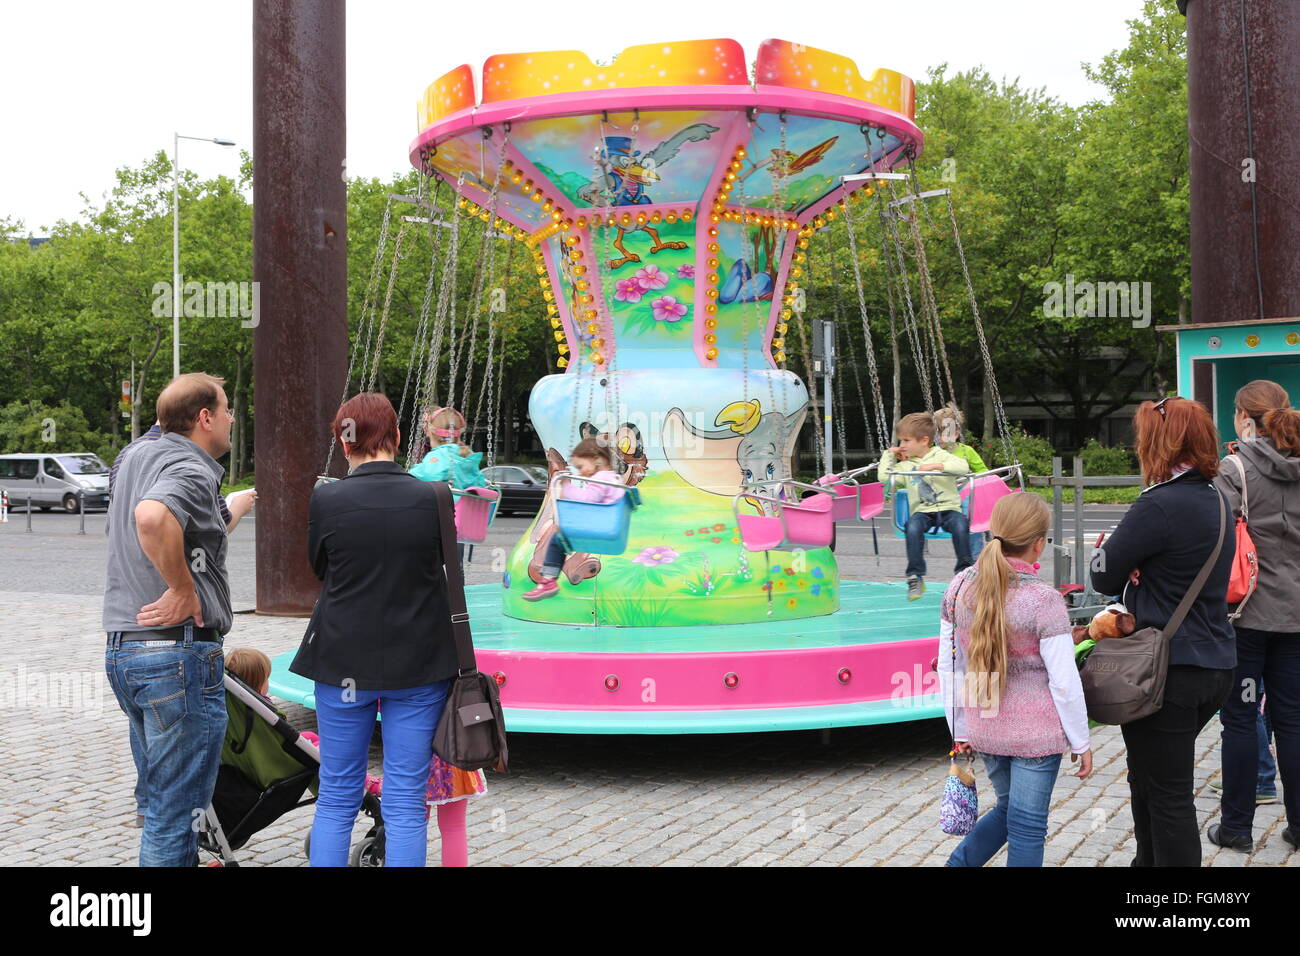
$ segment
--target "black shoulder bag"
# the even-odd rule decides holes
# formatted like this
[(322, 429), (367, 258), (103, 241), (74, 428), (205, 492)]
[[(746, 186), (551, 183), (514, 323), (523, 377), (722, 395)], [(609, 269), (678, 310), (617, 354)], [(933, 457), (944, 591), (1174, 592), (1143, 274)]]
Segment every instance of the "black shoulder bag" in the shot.
[(433, 742), (433, 750), (444, 761), (469, 772), (490, 767), (507, 773), (508, 752), (505, 727), (498, 686), (493, 678), (477, 670), (465, 599), (462, 571), (458, 557), (453, 498), (446, 483), (434, 482), (432, 486), (437, 500), (442, 551), (451, 616), (451, 623), (457, 649), (458, 673), (453, 680)]
[(1222, 495), (1215, 489), (1219, 502), (1219, 534), (1211, 554), (1164, 628), (1146, 627), (1126, 637), (1099, 641), (1089, 655), (1080, 672), (1088, 716), (1097, 723), (1119, 725), (1141, 719), (1158, 711), (1163, 707), (1170, 654), (1170, 643), (1205, 584), (1220, 555), (1226, 533), (1226, 509)]

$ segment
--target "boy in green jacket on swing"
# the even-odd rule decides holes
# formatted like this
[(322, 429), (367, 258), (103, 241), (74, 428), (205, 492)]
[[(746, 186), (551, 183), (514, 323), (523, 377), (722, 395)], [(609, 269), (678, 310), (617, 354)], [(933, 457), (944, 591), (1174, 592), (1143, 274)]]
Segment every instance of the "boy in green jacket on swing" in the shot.
[(941, 528), (951, 535), (957, 560), (954, 575), (972, 564), (968, 518), (962, 511), (956, 477), (972, 473), (967, 460), (935, 445), (935, 421), (931, 414), (920, 412), (904, 416), (895, 427), (899, 445), (890, 448), (882, 455), (879, 467), (879, 478), (891, 488), (893, 472), (928, 473), (934, 474), (909, 474), (904, 478), (910, 513), (905, 530), (908, 561), (906, 572), (909, 602), (923, 596), (926, 567), (924, 555), (924, 535), (933, 528)]

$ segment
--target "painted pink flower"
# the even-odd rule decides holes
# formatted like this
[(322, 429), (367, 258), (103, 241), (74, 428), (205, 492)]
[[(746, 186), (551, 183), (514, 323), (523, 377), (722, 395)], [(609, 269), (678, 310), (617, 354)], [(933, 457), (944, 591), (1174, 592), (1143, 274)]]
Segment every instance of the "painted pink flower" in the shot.
[(678, 267), (676, 273), (679, 278), (694, 278), (695, 274), (695, 266), (687, 264)]
[(680, 554), (671, 548), (662, 546), (645, 548), (641, 553), (632, 559), (634, 563), (639, 563), (647, 567), (655, 567), (675, 561)]
[(640, 302), (645, 290), (636, 277), (619, 280), (616, 285), (615, 299), (619, 301)]
[(664, 296), (654, 300), (651, 304), (655, 321), (678, 322), (686, 313), (688, 308), (685, 303), (679, 303), (673, 296)]
[(668, 275), (656, 265), (651, 264), (645, 266), (634, 275), (634, 279), (644, 291), (659, 290), (664, 288), (668, 285), (669, 279)]

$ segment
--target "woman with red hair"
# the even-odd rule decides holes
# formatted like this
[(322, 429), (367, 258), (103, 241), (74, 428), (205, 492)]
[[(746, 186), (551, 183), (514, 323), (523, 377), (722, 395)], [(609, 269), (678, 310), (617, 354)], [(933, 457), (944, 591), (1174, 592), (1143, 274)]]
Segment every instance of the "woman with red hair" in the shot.
[[(433, 486), (408, 474), (394, 459), (400, 440), (397, 416), (387, 396), (361, 392), (339, 407), (332, 428), (351, 469), (347, 478), (315, 487), (310, 502), (307, 557), (324, 586), (290, 671), (313, 680), (321, 752), (320, 785), (310, 848), (312, 866), (347, 866), (350, 838), (366, 784), (367, 756), (381, 700), (383, 715), (383, 807), (387, 866), (424, 866), (427, 848), (426, 787), (430, 772), (433, 736), (458, 666), (444, 566), (446, 543), (440, 540), (440, 512)], [(458, 812), (463, 842), (464, 802), (447, 812)]]
[(1125, 743), (1136, 843), (1135, 866), (1200, 866), (1202, 852), (1192, 786), (1197, 736), (1223, 703), (1231, 687), (1236, 659), (1235, 637), (1228, 620), (1226, 593), (1235, 547), (1233, 535), (1223, 525), (1223, 498), (1212, 483), (1218, 472), (1218, 433), (1207, 410), (1197, 402), (1173, 396), (1157, 402), (1144, 402), (1135, 414), (1136, 449), (1146, 487), (1093, 560), (1092, 584), (1103, 596), (1123, 593), (1122, 601), (1136, 617), (1136, 626), (1164, 628), (1206, 564), (1222, 532), (1225, 538), (1218, 558), (1179, 629), (1172, 634), (1163, 706), (1153, 714), (1120, 726)]

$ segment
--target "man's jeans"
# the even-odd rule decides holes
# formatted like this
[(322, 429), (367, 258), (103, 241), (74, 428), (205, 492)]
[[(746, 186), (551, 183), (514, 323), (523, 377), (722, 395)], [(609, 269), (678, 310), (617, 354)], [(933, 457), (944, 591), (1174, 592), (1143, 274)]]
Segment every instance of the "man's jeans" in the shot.
[(1038, 757), (1021, 757), (981, 754), (998, 805), (980, 817), (974, 828), (950, 855), (947, 866), (983, 866), (1005, 843), (1008, 847), (1007, 865), (1013, 867), (1041, 867), (1042, 863), (1051, 797), (1062, 758), (1060, 754)]
[(972, 565), (969, 528), (969, 518), (960, 511), (949, 510), (940, 512), (911, 512), (906, 528), (906, 547), (908, 560), (906, 577), (924, 577), (926, 573), (926, 564), (924, 556), (924, 538), (926, 533), (937, 526), (952, 535), (952, 541), (957, 560), (954, 575)]
[(138, 772), (137, 799), (145, 815), (139, 859), (140, 866), (192, 866), (197, 862), (198, 820), (209, 805), (216, 780), (227, 721), (223, 683), (224, 661), (221, 643), (193, 640), (192, 627), (187, 625), (184, 641), (125, 640), (140, 634), (109, 633), (105, 662), (107, 676), (119, 704), (130, 722), (132, 753)]
[(450, 689), (450, 680), (428, 685), (385, 691), (351, 689), (319, 682), (314, 683), (321, 756), (320, 786), (311, 835), (310, 866), (347, 866), (350, 840), (364, 794), (368, 752), (381, 700), (384, 772), (383, 813), (386, 834), (385, 867), (425, 865), (427, 850), (427, 786), (430, 774), (433, 737)]
[(1252, 834), (1257, 792), (1276, 790), (1276, 782), (1265, 780), (1265, 741), (1260, 732), (1259, 705), (1266, 692), (1267, 718), (1276, 739), (1276, 770), (1280, 777), (1288, 825), (1300, 826), (1300, 633), (1265, 632), (1238, 626), (1236, 630), (1237, 661), (1232, 688), (1219, 714), (1222, 725), (1222, 830), (1235, 836)]

